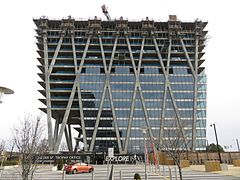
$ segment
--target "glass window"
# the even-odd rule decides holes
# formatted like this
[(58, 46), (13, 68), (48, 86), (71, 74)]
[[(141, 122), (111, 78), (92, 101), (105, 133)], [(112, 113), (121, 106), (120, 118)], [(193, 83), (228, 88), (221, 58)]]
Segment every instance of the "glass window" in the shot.
[(197, 95), (198, 98), (201, 99), (206, 99), (206, 92), (198, 92)]
[(198, 88), (197, 89), (201, 91), (205, 91), (206, 89), (206, 85), (204, 84), (198, 84)]
[(141, 84), (142, 90), (164, 90), (164, 85), (162, 84)]
[(180, 67), (182, 68), (178, 67), (173, 67), (173, 73), (176, 74), (187, 74), (187, 68), (185, 67)]
[(114, 101), (114, 107), (117, 108), (130, 108), (131, 106), (131, 101)]
[(124, 75), (119, 75), (117, 76), (113, 75), (115, 76), (110, 76), (110, 81), (113, 82), (135, 82), (135, 77), (134, 76)]
[(129, 68), (125, 67), (117, 66), (119, 67), (114, 68), (117, 70), (115, 72), (118, 74), (129, 74)]
[(112, 92), (113, 99), (128, 99), (132, 98), (132, 92), (130, 91), (126, 92)]
[(163, 98), (163, 92), (143, 92), (143, 97), (146, 99), (159, 99)]
[(196, 127), (206, 127), (206, 120), (203, 119), (199, 120), (197, 118), (196, 123)]
[(116, 111), (116, 116), (119, 117), (129, 117), (130, 113), (130, 110), (116, 110), (115, 113)]
[(158, 68), (154, 67), (146, 67), (145, 65), (144, 69), (144, 73), (147, 74), (158, 74)]
[(185, 91), (189, 90), (193, 90), (193, 86), (194, 88), (193, 84), (171, 84), (172, 89), (175, 90), (185, 90)]
[(140, 82), (164, 82), (164, 77), (163, 76), (155, 75), (157, 76), (152, 76), (140, 75), (140, 79), (139, 77)]
[(112, 90), (133, 90), (134, 88), (134, 84), (112, 84), (111, 82), (111, 86)]
[(162, 106), (162, 101), (145, 101), (145, 104), (147, 108), (161, 108)]

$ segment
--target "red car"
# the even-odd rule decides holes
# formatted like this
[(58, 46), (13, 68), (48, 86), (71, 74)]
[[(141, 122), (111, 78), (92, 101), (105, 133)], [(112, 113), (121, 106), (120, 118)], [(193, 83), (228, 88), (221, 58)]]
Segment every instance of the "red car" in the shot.
[(94, 167), (85, 163), (71, 163), (73, 164), (66, 165), (64, 168), (67, 174), (70, 173), (74, 174), (82, 172), (87, 172), (91, 173), (94, 169)]

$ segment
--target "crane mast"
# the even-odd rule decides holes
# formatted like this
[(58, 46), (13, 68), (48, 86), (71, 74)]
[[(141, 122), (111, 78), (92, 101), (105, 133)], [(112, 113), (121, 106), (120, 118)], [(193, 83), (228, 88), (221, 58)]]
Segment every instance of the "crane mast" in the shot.
[(108, 19), (106, 20), (111, 20), (111, 18), (109, 14), (106, 6), (105, 5), (105, 4), (101, 6), (102, 10), (102, 11), (106, 17)]

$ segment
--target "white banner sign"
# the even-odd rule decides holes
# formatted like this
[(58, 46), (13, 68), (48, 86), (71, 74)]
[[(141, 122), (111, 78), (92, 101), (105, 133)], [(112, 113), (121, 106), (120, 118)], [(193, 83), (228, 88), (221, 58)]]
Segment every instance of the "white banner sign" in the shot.
[(108, 148), (108, 157), (113, 157), (114, 155), (114, 148)]

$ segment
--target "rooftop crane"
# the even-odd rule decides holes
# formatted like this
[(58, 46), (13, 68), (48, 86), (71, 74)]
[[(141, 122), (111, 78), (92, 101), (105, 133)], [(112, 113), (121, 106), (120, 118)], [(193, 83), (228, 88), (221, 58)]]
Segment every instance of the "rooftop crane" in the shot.
[(106, 5), (105, 4), (101, 6), (102, 10), (102, 11), (108, 20), (111, 20), (111, 18), (108, 12)]

